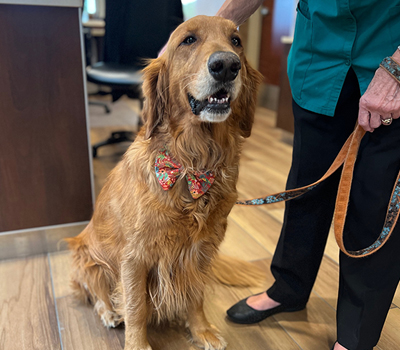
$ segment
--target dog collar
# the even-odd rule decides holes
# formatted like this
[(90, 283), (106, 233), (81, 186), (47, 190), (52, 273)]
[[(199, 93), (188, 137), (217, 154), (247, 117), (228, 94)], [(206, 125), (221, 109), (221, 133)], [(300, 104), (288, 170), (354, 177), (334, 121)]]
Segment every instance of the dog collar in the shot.
[[(166, 148), (162, 148), (159, 152), (155, 159), (155, 171), (157, 179), (164, 191), (171, 189), (182, 172), (184, 170), (181, 164), (172, 158)], [(187, 171), (185, 176), (188, 184), (189, 191), (193, 199), (197, 199), (206, 193), (213, 183), (215, 178), (211, 171), (195, 171), (191, 172)]]

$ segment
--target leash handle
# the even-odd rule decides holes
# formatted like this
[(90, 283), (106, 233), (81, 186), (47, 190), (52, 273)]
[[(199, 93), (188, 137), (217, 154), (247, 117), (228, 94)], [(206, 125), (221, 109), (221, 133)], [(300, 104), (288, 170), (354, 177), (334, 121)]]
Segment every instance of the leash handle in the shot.
[(237, 201), (236, 204), (241, 205), (263, 205), (287, 201), (298, 197), (311, 190), (331, 175), (344, 163), (335, 206), (334, 223), (334, 229), (336, 242), (343, 253), (351, 257), (356, 258), (364, 257), (372, 254), (381, 248), (385, 244), (392, 233), (399, 216), (400, 210), (400, 171), (397, 178), (388, 207), (384, 225), (382, 230), (377, 240), (367, 248), (355, 251), (349, 251), (345, 248), (343, 240), (343, 232), (347, 211), (355, 164), (359, 147), (362, 139), (366, 132), (358, 124), (353, 132), (346, 141), (339, 153), (326, 173), (317, 181), (309, 185), (294, 189), (276, 193), (262, 198), (258, 198), (242, 201)]

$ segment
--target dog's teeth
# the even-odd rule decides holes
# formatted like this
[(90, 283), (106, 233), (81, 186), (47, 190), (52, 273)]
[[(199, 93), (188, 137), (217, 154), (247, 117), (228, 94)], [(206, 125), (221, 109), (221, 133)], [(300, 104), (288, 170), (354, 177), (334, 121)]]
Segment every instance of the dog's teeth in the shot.
[(217, 102), (218, 104), (222, 104), (227, 102), (228, 100), (228, 98), (220, 98), (222, 99), (218, 99)]
[(230, 97), (218, 98), (214, 97), (210, 97), (209, 96), (208, 101), (211, 105), (212, 103), (219, 104), (223, 104), (228, 102), (229, 98)]

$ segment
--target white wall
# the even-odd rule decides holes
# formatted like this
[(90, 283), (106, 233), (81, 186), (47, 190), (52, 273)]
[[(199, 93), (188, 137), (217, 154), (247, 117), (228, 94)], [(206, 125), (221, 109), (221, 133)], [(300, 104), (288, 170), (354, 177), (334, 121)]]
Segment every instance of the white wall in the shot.
[[(197, 15), (208, 15), (210, 16), (215, 15), (224, 2), (224, 0), (181, 0), (182, 2), (185, 20), (186, 20)], [(105, 0), (86, 0), (86, 6), (91, 8), (96, 7), (95, 14), (96, 17), (105, 18)], [(139, 1), (137, 0), (131, 0), (134, 1)], [(144, 1), (146, 0), (139, 0)]]
[(290, 33), (290, 36), (293, 37), (295, 27), (295, 23), (296, 15), (297, 14), (296, 9), (298, 1), (299, 0), (289, 0), (292, 1), (293, 5), (292, 6), (293, 10), (292, 14), (293, 18), (292, 25)]
[(182, 1), (185, 20), (186, 20), (197, 15), (206, 15), (211, 16), (215, 15), (224, 2), (224, 0), (180, 0)]

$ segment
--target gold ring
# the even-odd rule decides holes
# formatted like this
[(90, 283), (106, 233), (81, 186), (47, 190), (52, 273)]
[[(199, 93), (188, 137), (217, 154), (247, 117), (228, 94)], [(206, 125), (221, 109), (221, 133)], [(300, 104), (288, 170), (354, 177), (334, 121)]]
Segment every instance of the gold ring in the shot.
[(393, 119), (391, 116), (390, 118), (382, 119), (381, 120), (382, 125), (388, 126), (391, 125)]

